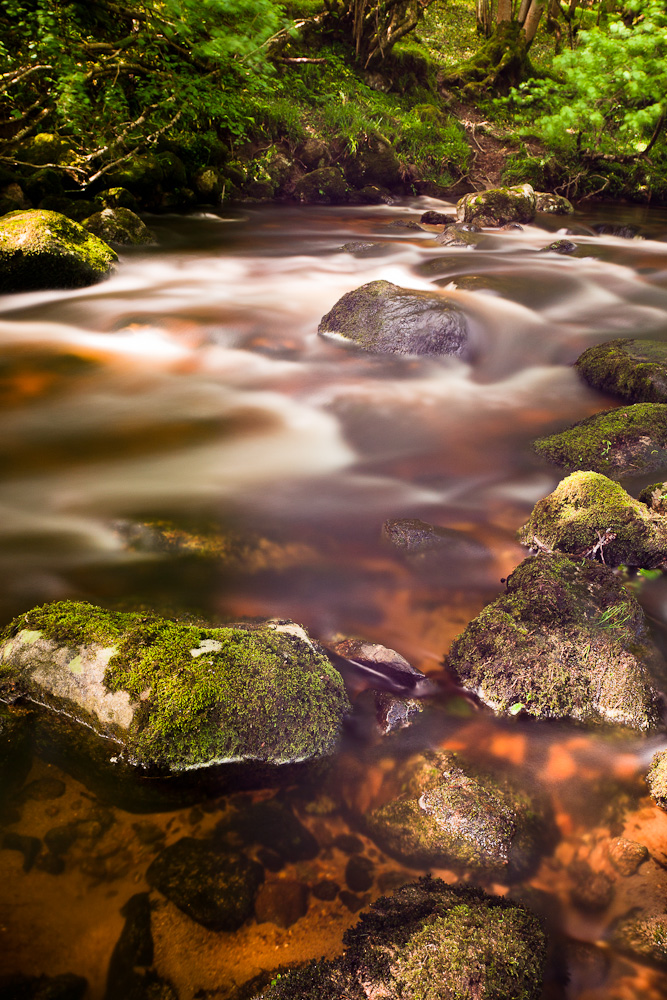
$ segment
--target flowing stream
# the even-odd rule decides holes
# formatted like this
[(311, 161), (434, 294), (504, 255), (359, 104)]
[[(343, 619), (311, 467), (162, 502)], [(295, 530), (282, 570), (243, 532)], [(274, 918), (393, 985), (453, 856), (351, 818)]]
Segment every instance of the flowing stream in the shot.
[[(150, 219), (158, 245), (124, 252), (114, 277), (84, 290), (31, 293), (0, 298), (0, 400), (4, 429), (0, 443), (0, 610), (3, 622), (38, 603), (71, 597), (111, 606), (194, 613), (215, 623), (251, 616), (291, 618), (325, 643), (353, 635), (391, 647), (448, 689), (441, 662), (452, 640), (503, 587), (502, 582), (524, 556), (515, 532), (562, 476), (533, 455), (532, 439), (619, 403), (583, 385), (570, 365), (585, 348), (616, 336), (667, 339), (667, 210), (596, 207), (568, 219), (545, 216), (522, 231), (487, 233), (475, 250), (440, 248), (430, 232), (389, 225), (443, 205), (423, 198), (392, 206), (331, 208), (258, 207), (225, 213)], [(320, 852), (266, 876), (311, 887), (326, 879), (344, 888), (350, 853), (361, 851), (374, 865), (371, 888), (329, 901), (309, 895), (306, 913), (288, 927), (253, 919), (233, 934), (207, 931), (163, 899), (154, 909), (155, 966), (184, 999), (241, 997), (238, 988), (261, 972), (340, 951), (343, 930), (359, 918), (355, 909), (417, 874), (382, 853), (349, 818), (376, 802), (395, 765), (394, 746), (459, 748), (494, 766), (511, 767), (551, 798), (560, 839), (523, 891), (544, 913), (553, 934), (567, 937), (560, 968), (550, 966), (545, 996), (590, 1000), (667, 997), (666, 973), (618, 953), (608, 942), (613, 921), (651, 896), (667, 907), (667, 817), (648, 798), (643, 777), (652, 755), (667, 739), (617, 736), (478, 713), (452, 694), (421, 715), (400, 739), (382, 742), (362, 720), (348, 729), (335, 768), (343, 807), (320, 788), (292, 785), (278, 793), (316, 837)], [(144, 872), (158, 850), (182, 836), (205, 836), (233, 804), (270, 798), (276, 790), (213, 796), (183, 808), (140, 815), (98, 800), (83, 774), (73, 777), (40, 753), (4, 817), (0, 856), (0, 973), (77, 974), (88, 978), (87, 1000), (103, 1000), (110, 956), (124, 924), (120, 909), (133, 894), (147, 889)], [(371, 356), (317, 336), (318, 321), (344, 293), (379, 277), (413, 289), (440, 289), (466, 312), (472, 332), (473, 361)], [(410, 516), (464, 532), (478, 541), (435, 571), (408, 565), (381, 539), (384, 520)], [(207, 538), (212, 529), (239, 541), (214, 560), (127, 540), (148, 519), (176, 522)], [(62, 870), (52, 872), (17, 848), (17, 836), (39, 838), (75, 818), (89, 821), (88, 833), (62, 853)], [(642, 889), (609, 870), (607, 844), (619, 835), (644, 843), (651, 852)], [(613, 899), (600, 911), (576, 903), (576, 863), (583, 860), (614, 878)], [(640, 594), (664, 649), (667, 626), (667, 583), (645, 581)], [(597, 222), (638, 224), (643, 240), (595, 235), (591, 227)], [(577, 254), (537, 253), (570, 224)], [(368, 254), (344, 252), (341, 245), (360, 240), (383, 244)], [(623, 481), (633, 495), (650, 480)], [(255, 857), (259, 846), (248, 833), (244, 847)]]

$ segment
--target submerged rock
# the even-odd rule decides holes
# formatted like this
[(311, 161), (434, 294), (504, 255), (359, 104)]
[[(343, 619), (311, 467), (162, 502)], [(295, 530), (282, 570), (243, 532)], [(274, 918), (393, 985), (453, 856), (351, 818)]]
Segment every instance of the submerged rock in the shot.
[(482, 225), (501, 226), (510, 222), (529, 223), (534, 219), (536, 208), (536, 195), (531, 185), (523, 184), (510, 187), (504, 187), (466, 194), (457, 203), (457, 220), (465, 222), (478, 222)]
[(155, 242), (155, 237), (138, 215), (130, 209), (125, 207), (108, 207), (90, 216), (81, 224), (92, 234), (110, 244), (123, 245), (143, 245)]
[(466, 223), (455, 223), (446, 226), (444, 230), (435, 238), (435, 242), (442, 246), (451, 247), (473, 247), (477, 244), (481, 230), (479, 226)]
[(282, 864), (313, 860), (319, 854), (319, 846), (314, 836), (300, 821), (289, 806), (275, 798), (247, 804), (245, 808), (232, 811), (221, 819), (215, 830), (216, 843), (221, 843), (231, 834), (245, 844), (259, 844), (273, 852), (281, 860)]
[(344, 936), (345, 953), (333, 961), (314, 961), (280, 976), (262, 995), (265, 1000), (310, 1000), (316, 996), (324, 1000), (370, 1000), (375, 997), (412, 997), (421, 1000), (441, 1000), (446, 997), (467, 1000), (539, 1000), (547, 945), (538, 919), (523, 907), (504, 898), (488, 895), (473, 886), (448, 886), (444, 881), (427, 877), (402, 887), (390, 897), (380, 897)]
[(88, 983), (85, 978), (69, 973), (52, 977), (44, 975), (34, 976), (19, 974), (0, 976), (0, 1000), (83, 1000), (88, 988)]
[(539, 252), (554, 252), (563, 255), (569, 255), (575, 252), (578, 248), (576, 244), (564, 239), (559, 239), (542, 248)]
[(0, 643), (0, 699), (8, 701), (24, 697), (66, 714), (119, 746), (122, 758), (133, 764), (175, 770), (243, 759), (275, 764), (323, 756), (334, 748), (343, 717), (350, 706), (339, 674), (314, 646), (303, 629), (293, 623), (279, 622), (208, 628), (132, 613), (109, 612), (85, 603), (65, 601), (39, 607), (17, 618), (6, 629)]
[(150, 865), (146, 874), (147, 882), (159, 891), (192, 919), (208, 929), (216, 932), (237, 930), (253, 913), (255, 896), (264, 879), (263, 867), (241, 854), (222, 852), (206, 841), (188, 837), (184, 837), (163, 850)]
[(154, 947), (151, 926), (151, 907), (148, 893), (137, 893), (128, 900), (120, 911), (125, 918), (125, 924), (111, 955), (107, 977), (105, 1000), (118, 1000), (121, 996), (125, 1000), (178, 1000), (177, 993), (170, 983), (161, 978), (154, 968)]
[(376, 280), (345, 294), (321, 320), (318, 330), (319, 335), (340, 338), (371, 352), (410, 355), (466, 355), (468, 350), (468, 331), (465, 316), (445, 296), (435, 293), (402, 288), (384, 280)]
[(611, 940), (611, 945), (621, 951), (627, 952), (641, 959), (647, 959), (662, 966), (667, 967), (667, 914), (660, 914), (647, 917), (633, 917), (622, 920), (617, 924), (613, 932)]
[(399, 550), (411, 564), (418, 566), (431, 566), (442, 564), (446, 566), (449, 559), (476, 561), (489, 558), (489, 550), (474, 538), (462, 531), (437, 526), (416, 518), (400, 518), (385, 520), (382, 530), (383, 538)]
[(667, 403), (667, 344), (658, 341), (629, 339), (618, 339), (588, 348), (576, 361), (575, 366), (582, 378), (593, 387), (610, 394), (618, 396), (631, 402)]
[(510, 881), (522, 877), (532, 870), (549, 840), (547, 823), (539, 819), (535, 801), (506, 776), (499, 778), (480, 770), (458, 754), (447, 752), (430, 752), (414, 757), (399, 767), (396, 779), (401, 794), (363, 817), (368, 832), (385, 850), (410, 864), (466, 869), (505, 881)]
[(75, 222), (56, 212), (41, 210), (11, 212), (0, 219), (0, 292), (14, 292), (41, 289), (78, 287), (93, 284), (108, 276), (117, 256), (109, 246)]
[(639, 403), (590, 416), (561, 432), (534, 441), (535, 452), (549, 461), (570, 471), (585, 470), (604, 473), (614, 478), (650, 473), (667, 467), (667, 404), (651, 403)]
[(431, 210), (431, 211), (424, 212), (420, 218), (421, 223), (429, 225), (447, 225), (455, 222), (456, 220), (455, 216), (446, 214)]
[(667, 518), (648, 509), (645, 503), (634, 499), (617, 483), (596, 472), (575, 472), (560, 482), (554, 491), (536, 504), (527, 523), (519, 530), (519, 540), (525, 546), (545, 552), (562, 552), (577, 558), (598, 558), (609, 566), (627, 565), (648, 568), (660, 568), (667, 565)]
[(544, 192), (535, 192), (536, 200), (536, 211), (545, 213), (561, 215), (574, 214), (574, 207), (570, 201), (563, 196), (552, 193)]
[(667, 810), (667, 750), (663, 750), (655, 754), (652, 761), (646, 776), (646, 780), (649, 790), (651, 796), (662, 809)]
[(609, 568), (589, 560), (575, 561), (563, 555), (544, 553), (527, 559), (508, 577), (506, 593), (484, 609), (454, 642), (447, 661), (461, 683), (473, 690), (481, 700), (501, 714), (515, 714), (520, 711), (538, 718), (568, 718), (584, 722), (618, 724), (643, 732), (661, 724), (661, 691), (667, 687), (667, 674), (663, 660), (650, 639), (641, 606)]

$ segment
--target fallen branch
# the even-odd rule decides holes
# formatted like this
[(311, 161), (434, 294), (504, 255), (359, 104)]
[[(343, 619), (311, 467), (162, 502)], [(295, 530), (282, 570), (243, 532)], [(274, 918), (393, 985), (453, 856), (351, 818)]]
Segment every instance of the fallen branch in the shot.
[(291, 57), (284, 57), (276, 56), (272, 58), (276, 62), (291, 64), (322, 64), (327, 62), (326, 58)]

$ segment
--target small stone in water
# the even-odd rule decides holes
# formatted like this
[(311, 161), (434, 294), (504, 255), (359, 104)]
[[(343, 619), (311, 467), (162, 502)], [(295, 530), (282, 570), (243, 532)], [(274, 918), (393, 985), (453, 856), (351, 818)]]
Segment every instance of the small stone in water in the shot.
[(371, 898), (367, 896), (361, 897), (353, 893), (346, 890), (341, 890), (339, 898), (351, 913), (356, 913), (366, 905)]
[(262, 848), (257, 853), (257, 858), (266, 870), (273, 872), (278, 872), (284, 868), (285, 862), (281, 855), (269, 848)]
[(35, 867), (39, 870), (51, 875), (57, 875), (62, 874), (65, 870), (65, 860), (60, 856), (50, 852), (46, 852), (38, 857), (35, 863)]
[(334, 840), (333, 845), (348, 855), (362, 853), (364, 849), (363, 841), (358, 837), (352, 834), (338, 834)]
[(35, 837), (24, 835), (14, 832), (6, 832), (2, 838), (2, 848), (10, 850), (15, 850), (21, 853), (24, 859), (23, 864), (23, 872), (30, 872), (41, 849), (41, 840)]
[(260, 889), (255, 900), (255, 914), (259, 923), (266, 922), (271, 922), (282, 928), (289, 927), (306, 914), (308, 909), (308, 892), (307, 887), (296, 881), (281, 880), (276, 882), (265, 883)]
[(567, 255), (571, 254), (577, 250), (577, 245), (569, 241), (562, 239), (550, 243), (548, 246), (541, 248), (540, 252), (555, 252), (563, 255)]
[(330, 901), (334, 900), (340, 891), (340, 887), (335, 881), (328, 879), (323, 879), (313, 885), (311, 889), (312, 894), (316, 899), (324, 901)]
[(374, 868), (373, 862), (368, 858), (362, 855), (353, 855), (348, 862), (345, 872), (345, 878), (348, 888), (355, 892), (363, 892), (369, 889), (372, 885), (374, 880), (373, 876)]
[(576, 862), (568, 868), (569, 873), (575, 883), (569, 894), (573, 904), (583, 910), (590, 911), (599, 911), (604, 909), (610, 904), (614, 893), (612, 880), (603, 873), (594, 871), (584, 862)]
[(19, 799), (24, 802), (30, 800), (42, 801), (61, 797), (65, 792), (66, 787), (64, 782), (59, 779), (46, 777), (34, 780), (25, 786), (19, 794)]
[(617, 838), (609, 843), (608, 848), (609, 858), (613, 866), (621, 875), (628, 876), (634, 874), (642, 863), (648, 859), (649, 855), (648, 849), (642, 844), (623, 838)]

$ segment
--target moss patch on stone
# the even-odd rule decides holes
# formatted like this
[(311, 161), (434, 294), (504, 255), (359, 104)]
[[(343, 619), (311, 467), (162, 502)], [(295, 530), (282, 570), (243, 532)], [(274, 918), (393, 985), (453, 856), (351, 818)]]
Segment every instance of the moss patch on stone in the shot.
[(539, 718), (567, 718), (583, 722), (617, 724), (643, 732), (660, 724), (659, 692), (667, 685), (664, 662), (650, 640), (640, 605), (609, 568), (588, 560), (576, 561), (559, 554), (542, 554), (527, 559), (508, 577), (506, 593), (482, 611), (453, 643), (447, 662), (459, 680), (496, 711), (504, 714), (520, 712)]
[(48, 288), (79, 287), (95, 283), (108, 275), (117, 256), (109, 246), (75, 222), (56, 212), (41, 210), (11, 212), (0, 219), (0, 293)]
[(28, 695), (34, 693), (29, 666), (18, 671), (6, 644), (13, 637), (34, 634), (81, 656), (83, 672), (92, 648), (114, 649), (103, 679), (108, 692), (127, 692), (133, 709), (132, 722), (122, 741), (137, 762), (179, 769), (238, 757), (277, 762), (316, 757), (333, 750), (342, 718), (349, 706), (341, 678), (327, 659), (304, 638), (268, 624), (261, 626), (206, 628), (133, 613), (115, 613), (81, 602), (59, 602), (37, 608), (14, 620), (3, 635), (4, 660), (0, 677)]
[(588, 417), (562, 432), (539, 439), (534, 444), (535, 451), (543, 458), (569, 471), (588, 470), (604, 473), (613, 478), (643, 474), (667, 468), (667, 405), (659, 403), (638, 403)]
[(577, 360), (575, 366), (582, 378), (592, 386), (602, 391), (633, 402), (644, 402), (667, 403), (667, 344), (658, 341), (629, 339), (618, 339), (588, 348)]
[(536, 504), (527, 523), (518, 531), (521, 544), (540, 551), (566, 553), (574, 557), (596, 558), (611, 566), (626, 565), (652, 569), (667, 566), (667, 519), (633, 498), (617, 483), (596, 472), (575, 472), (560, 482), (555, 490)]
[(135, 212), (128, 208), (120, 207), (107, 207), (85, 219), (82, 225), (91, 233), (107, 243), (121, 245), (144, 245), (156, 242), (154, 235)]
[(646, 781), (651, 795), (660, 807), (667, 810), (667, 751), (663, 750), (655, 754), (652, 761), (646, 776)]
[(536, 210), (536, 195), (531, 185), (524, 184), (511, 187), (497, 188), (479, 192), (472, 192), (463, 196), (457, 204), (457, 220), (464, 222), (473, 222), (480, 221), (480, 224), (500, 226), (511, 222), (528, 223), (534, 219)]
[(667, 967), (667, 915), (660, 914), (645, 918), (637, 917), (621, 921), (614, 930), (611, 941), (612, 945), (622, 951), (628, 952), (642, 959), (646, 959), (663, 967)]

